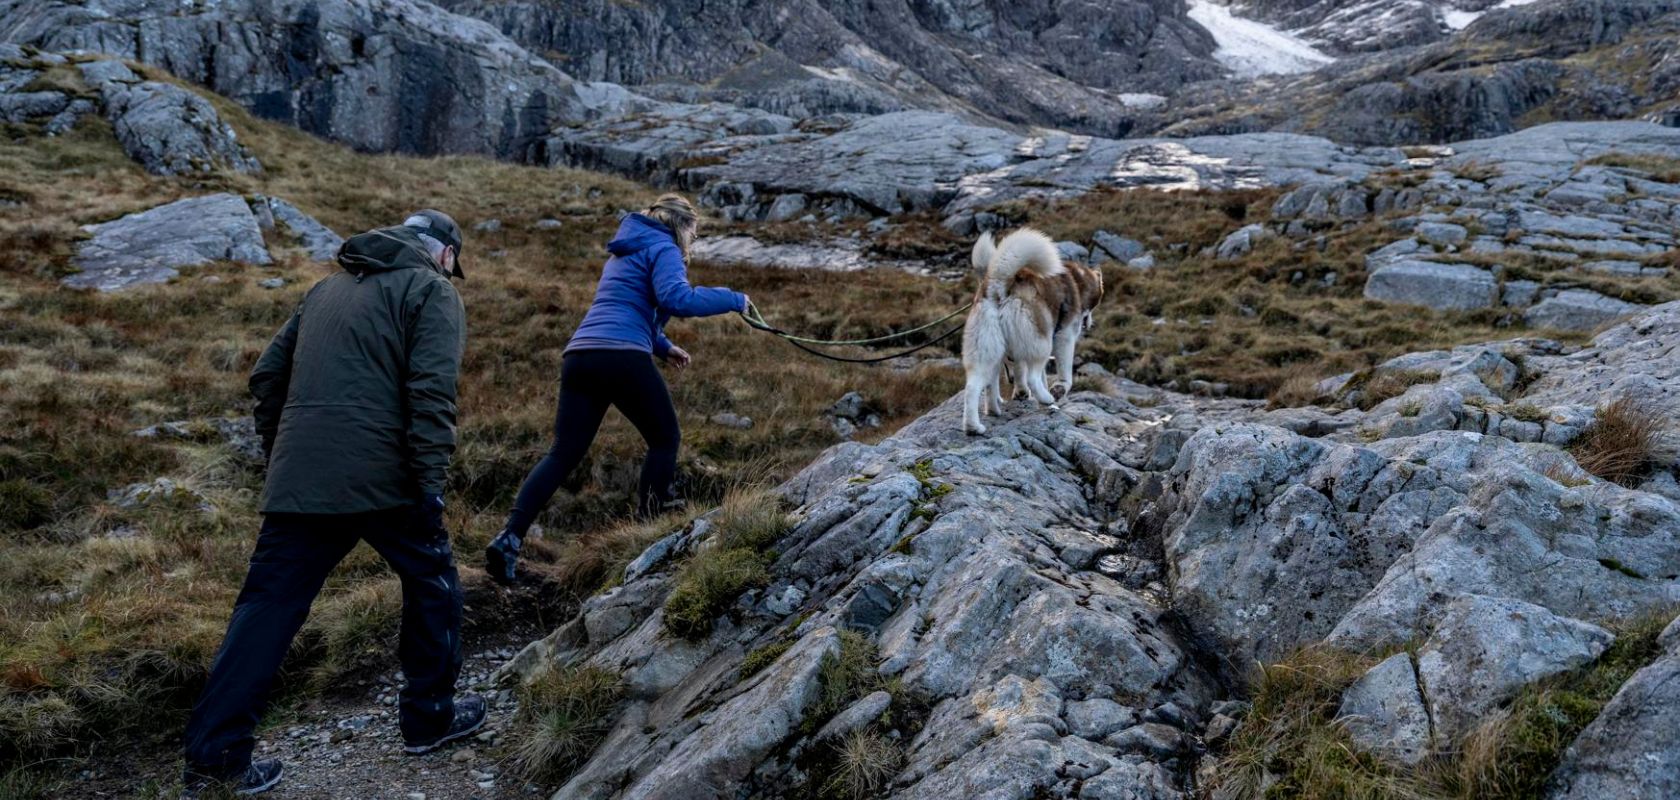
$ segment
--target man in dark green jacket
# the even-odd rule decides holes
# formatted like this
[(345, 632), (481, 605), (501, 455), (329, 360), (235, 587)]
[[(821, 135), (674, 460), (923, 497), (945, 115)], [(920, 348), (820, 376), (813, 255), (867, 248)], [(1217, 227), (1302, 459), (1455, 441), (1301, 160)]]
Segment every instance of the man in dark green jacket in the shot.
[(446, 214), (426, 209), (398, 226), (370, 231), (347, 240), (337, 256), (342, 270), (316, 284), (259, 359), (250, 377), (256, 424), (269, 457), (262, 530), (220, 650), (185, 737), (188, 790), (223, 781), (242, 794), (262, 792), (278, 783), (282, 766), (274, 760), (252, 763), (253, 733), (281, 662), (330, 571), (361, 540), (367, 541), (399, 575), (404, 593), (399, 655), (407, 682), (400, 695), (400, 721), (407, 752), (422, 753), (466, 736), (483, 724), (485, 709), (482, 697), (453, 698), (461, 665), (461, 594), (443, 516), (447, 472), (455, 445), (456, 385), (465, 338), (464, 307), (448, 277), (459, 277), (460, 229)]

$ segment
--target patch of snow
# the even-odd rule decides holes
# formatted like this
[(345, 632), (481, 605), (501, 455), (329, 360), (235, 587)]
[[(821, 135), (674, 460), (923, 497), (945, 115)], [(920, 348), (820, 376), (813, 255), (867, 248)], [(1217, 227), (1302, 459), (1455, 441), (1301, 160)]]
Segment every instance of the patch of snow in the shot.
[(1146, 93), (1119, 93), (1118, 98), (1123, 105), (1128, 108), (1149, 109), (1159, 108), (1166, 104), (1167, 98), (1161, 95)]
[(1239, 77), (1253, 77), (1275, 74), (1290, 74), (1310, 71), (1333, 61), (1333, 57), (1318, 50), (1302, 39), (1263, 23), (1236, 16), (1228, 7), (1209, 0), (1189, 0), (1188, 16), (1211, 34), (1218, 46), (1213, 57)]
[[(1448, 29), (1456, 31), (1463, 29), (1480, 17), (1483, 12), (1475, 11), (1467, 11), (1451, 8), (1442, 8), (1441, 13), (1442, 21)], [(1532, 2), (1532, 0), (1525, 0), (1525, 2)]]
[(844, 82), (855, 82), (855, 79), (848, 69), (843, 67), (828, 69), (811, 65), (799, 65), (806, 71), (818, 77), (829, 80)]

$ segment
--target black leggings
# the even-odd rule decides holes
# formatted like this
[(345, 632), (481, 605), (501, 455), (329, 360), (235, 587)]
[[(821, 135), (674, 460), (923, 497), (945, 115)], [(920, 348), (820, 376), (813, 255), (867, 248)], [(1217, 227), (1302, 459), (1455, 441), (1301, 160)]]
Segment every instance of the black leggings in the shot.
[(637, 490), (638, 510), (645, 515), (656, 513), (670, 500), (680, 438), (679, 425), (669, 391), (650, 353), (631, 350), (587, 350), (570, 352), (563, 359), (553, 447), (525, 478), (505, 527), (522, 537), (566, 477), (577, 467), (588, 450), (609, 407), (616, 407), (637, 429), (649, 447)]

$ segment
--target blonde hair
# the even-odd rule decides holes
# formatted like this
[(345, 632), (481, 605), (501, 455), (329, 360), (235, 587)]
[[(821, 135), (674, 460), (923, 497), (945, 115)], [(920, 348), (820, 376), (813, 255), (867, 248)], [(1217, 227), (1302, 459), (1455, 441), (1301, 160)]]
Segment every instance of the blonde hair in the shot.
[(673, 193), (660, 196), (644, 213), (669, 228), (675, 235), (678, 246), (684, 255), (688, 254), (697, 233), (699, 215), (693, 205), (683, 196)]

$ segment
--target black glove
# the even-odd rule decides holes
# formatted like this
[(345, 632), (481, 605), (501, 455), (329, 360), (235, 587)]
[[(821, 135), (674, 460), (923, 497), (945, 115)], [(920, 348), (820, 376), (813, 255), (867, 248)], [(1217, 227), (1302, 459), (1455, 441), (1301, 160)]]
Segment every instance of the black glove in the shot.
[(493, 581), (509, 587), (515, 583), (515, 566), (522, 544), (522, 536), (504, 528), (487, 547), (485, 553), (487, 571)]
[(439, 494), (424, 494), (418, 503), (415, 510), (419, 521), (431, 531), (445, 531), (443, 521), (445, 502), (443, 495)]

